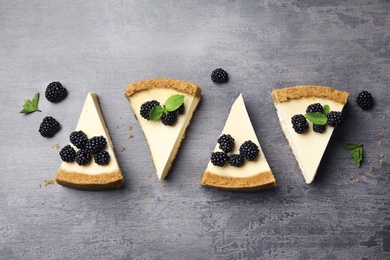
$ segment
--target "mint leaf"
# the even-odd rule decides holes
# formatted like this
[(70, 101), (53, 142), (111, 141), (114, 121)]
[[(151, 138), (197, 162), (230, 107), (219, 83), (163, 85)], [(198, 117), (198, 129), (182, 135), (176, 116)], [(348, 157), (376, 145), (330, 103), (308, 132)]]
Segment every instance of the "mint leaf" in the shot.
[(156, 106), (150, 111), (149, 115), (149, 119), (152, 120), (159, 120), (163, 114), (164, 113), (164, 109), (160, 106), (158, 106), (160, 105)]
[(308, 120), (314, 124), (321, 125), (325, 125), (327, 122), (327, 117), (322, 113), (318, 112), (314, 112), (312, 113), (306, 113), (305, 116)]
[(353, 150), (357, 148), (362, 147), (362, 145), (358, 143), (352, 142), (343, 142), (342, 145), (344, 149), (349, 150)]
[(19, 112), (22, 113), (29, 113), (37, 111), (41, 112), (42, 111), (38, 109), (39, 96), (39, 92), (37, 92), (34, 96), (32, 100), (25, 100), (24, 102), (23, 109)]
[(170, 112), (177, 110), (184, 102), (184, 95), (183, 95), (175, 94), (177, 95), (173, 95), (167, 99), (164, 105), (164, 109)]
[(355, 149), (351, 152), (351, 158), (353, 158), (357, 166), (360, 167), (362, 159), (363, 149), (362, 147), (359, 147)]
[(324, 105), (323, 108), (324, 115), (327, 116), (329, 114), (330, 110), (330, 106), (328, 105)]

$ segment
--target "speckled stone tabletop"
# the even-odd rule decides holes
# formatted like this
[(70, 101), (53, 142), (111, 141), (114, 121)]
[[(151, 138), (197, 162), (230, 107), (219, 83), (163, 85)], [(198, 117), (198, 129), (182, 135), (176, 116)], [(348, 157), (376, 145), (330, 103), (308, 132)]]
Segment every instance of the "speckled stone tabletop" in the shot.
[[(390, 109), (390, 1), (309, 1), (151, 1), (100, 1), (0, 0), (0, 120), (2, 128), (0, 139), (0, 259), (286, 259), (390, 259), (389, 139)], [(156, 77), (166, 77), (192, 81), (203, 88), (202, 99), (168, 178), (162, 181), (157, 179), (143, 133), (124, 95), (125, 87), (128, 83)], [(305, 183), (280, 129), (276, 113), (270, 94), (273, 89), (304, 84), (327, 85), (350, 93), (349, 102), (344, 111), (347, 120), (343, 126), (337, 128), (325, 153), (315, 181), (309, 185)], [(67, 144), (69, 133), (74, 130), (87, 92), (95, 92), (100, 96), (101, 104), (125, 180), (123, 188), (113, 191), (91, 192), (65, 188), (57, 184), (45, 184), (45, 180), (53, 180), (60, 163), (59, 148)], [(247, 193), (216, 190), (200, 186), (199, 182), (225, 121), (231, 105), (239, 93), (243, 93), (252, 123), (277, 182), (277, 186), (271, 190)], [(43, 97), (46, 86), (52, 81), (60, 81), (70, 93), (63, 102), (52, 104)], [(41, 137), (37, 129), (44, 116), (54, 116), (63, 128), (52, 138)], [(342, 140), (363, 143), (364, 157), (359, 169), (341, 145)], [(364, 111), (357, 106), (355, 98), (362, 89), (370, 91), (376, 101), (372, 110)], [(40, 92), (39, 112), (26, 115), (20, 113), (24, 99), (31, 99), (36, 92)], [(223, 67), (230, 75), (229, 83), (217, 85), (210, 80), (211, 71)]]

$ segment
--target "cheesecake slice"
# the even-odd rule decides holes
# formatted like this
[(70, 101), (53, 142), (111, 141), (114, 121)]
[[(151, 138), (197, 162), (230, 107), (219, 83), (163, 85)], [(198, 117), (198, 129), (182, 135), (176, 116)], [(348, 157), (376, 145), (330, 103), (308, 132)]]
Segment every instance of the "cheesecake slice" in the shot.
[[(201, 88), (193, 83), (187, 81), (164, 78), (157, 78), (133, 83), (126, 86), (125, 96), (133, 110), (135, 116), (139, 122), (150, 149), (152, 160), (154, 164), (158, 178), (161, 180), (167, 176), (178, 151), (194, 112), (201, 98)], [(176, 122), (171, 126), (164, 125), (160, 120), (149, 120), (140, 115), (140, 110), (143, 103), (153, 100), (156, 100), (163, 105), (168, 98), (178, 94), (184, 96), (184, 113), (178, 116)]]
[[(230, 190), (257, 190), (271, 188), (277, 185), (272, 172), (263, 153), (247, 112), (242, 94), (240, 94), (233, 104), (221, 135), (225, 134), (231, 135), (234, 139), (235, 144), (230, 154), (238, 154), (239, 152), (240, 145), (249, 140), (256, 144), (259, 148), (259, 152), (256, 159), (253, 161), (246, 161), (239, 167), (231, 166), (228, 162), (222, 167), (214, 165), (210, 160), (205, 171), (203, 172), (200, 183), (201, 185)], [(218, 143), (215, 147), (214, 152), (220, 151)]]
[(308, 184), (313, 181), (325, 150), (335, 127), (326, 126), (326, 130), (322, 133), (317, 133), (313, 131), (313, 124), (309, 122), (309, 127), (307, 131), (302, 134), (295, 133), (291, 123), (291, 118), (298, 113), (304, 115), (308, 106), (312, 104), (319, 103), (323, 106), (328, 105), (331, 111), (336, 111), (341, 112), (348, 99), (349, 93), (337, 90), (329, 87), (321, 86), (295, 86), (282, 89), (276, 89), (272, 91), (272, 96), (277, 112), (281, 128), (286, 138), (300, 168), (305, 180)]
[[(103, 116), (97, 94), (93, 93), (88, 93), (76, 128), (76, 131), (82, 130), (89, 138), (96, 136), (102, 136), (106, 139), (107, 143), (105, 150), (109, 153), (110, 157), (109, 163), (106, 165), (99, 165), (92, 161), (89, 164), (81, 166), (74, 162), (69, 163), (65, 162), (62, 163), (56, 175), (56, 182), (61, 185), (72, 188), (87, 190), (103, 190), (120, 188), (124, 180), (118, 162), (116, 158), (112, 141)], [(69, 144), (74, 148), (78, 149), (71, 144)]]

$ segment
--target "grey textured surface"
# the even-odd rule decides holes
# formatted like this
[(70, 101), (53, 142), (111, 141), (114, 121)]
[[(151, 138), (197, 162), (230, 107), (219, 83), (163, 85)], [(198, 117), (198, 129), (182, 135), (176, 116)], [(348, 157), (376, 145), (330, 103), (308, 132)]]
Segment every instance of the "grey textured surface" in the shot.
[[(134, 1), (10, 1), (0, 0), (0, 119), (2, 127), (0, 157), (0, 259), (306, 259), (390, 259), (389, 151), (390, 93), (390, 1)], [(279, 127), (270, 94), (273, 89), (300, 84), (328, 85), (351, 93), (350, 101), (344, 112), (348, 118), (345, 125), (336, 130), (326, 152), (315, 182), (309, 186), (305, 184)], [(144, 137), (123, 94), (125, 85), (131, 82), (155, 77), (170, 77), (194, 82), (203, 87), (203, 97), (169, 177), (161, 182), (157, 180)], [(106, 192), (90, 192), (67, 189), (56, 184), (44, 186), (44, 179), (54, 179), (60, 160), (55, 145), (67, 145), (68, 134), (74, 129), (86, 95), (90, 91), (98, 93), (126, 182), (121, 190)], [(230, 106), (241, 91), (244, 95), (248, 110), (265, 154), (277, 180), (277, 187), (268, 191), (251, 193), (222, 191), (201, 187), (198, 183), (226, 118)], [(69, 91), (68, 97), (59, 104), (49, 103), (44, 97), (45, 86), (52, 81), (60, 81)], [(51, 114), (62, 124), (62, 129), (54, 138), (46, 139), (38, 134), (39, 121)], [(359, 169), (339, 143), (344, 140), (364, 143), (364, 161)], [(375, 107), (370, 111), (362, 111), (353, 100), (361, 89), (368, 89), (375, 98)], [(37, 92), (41, 92), (40, 107), (42, 111), (27, 115), (19, 114), (24, 99), (31, 98)], [(221, 66), (230, 73), (230, 82), (222, 85), (213, 84), (210, 79), (211, 70)]]

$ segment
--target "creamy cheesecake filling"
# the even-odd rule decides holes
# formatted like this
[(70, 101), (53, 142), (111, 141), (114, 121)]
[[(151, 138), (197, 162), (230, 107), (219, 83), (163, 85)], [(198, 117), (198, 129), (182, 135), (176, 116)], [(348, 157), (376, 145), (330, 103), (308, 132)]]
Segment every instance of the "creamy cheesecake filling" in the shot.
[[(186, 129), (189, 124), (195, 109), (201, 98), (179, 92), (173, 89), (167, 88), (155, 88), (137, 92), (129, 97), (129, 102), (142, 128), (151, 152), (153, 162), (156, 169), (156, 173), (160, 180), (165, 178), (169, 171), (180, 146), (181, 142), (185, 135)], [(143, 103), (152, 100), (160, 101), (161, 107), (168, 98), (176, 94), (180, 94), (185, 96), (184, 101), (185, 110), (183, 115), (178, 115), (176, 123), (172, 126), (167, 126), (162, 124), (161, 120), (154, 121), (144, 119), (140, 114), (140, 108)]]
[[(75, 131), (81, 130), (90, 138), (101, 135), (105, 137), (107, 141), (107, 145), (105, 149), (110, 155), (110, 160), (108, 164), (103, 166), (97, 164), (93, 161), (93, 157), (89, 164), (82, 166), (79, 165), (75, 162), (70, 163), (64, 162), (61, 165), (60, 170), (67, 172), (73, 172), (90, 175), (96, 175), (116, 172), (120, 171), (119, 167), (114, 151), (112, 141), (110, 137), (109, 132), (106, 126), (104, 118), (102, 114), (99, 101), (97, 95), (94, 93), (88, 93), (77, 125)], [(76, 152), (78, 149), (71, 144), (75, 148)]]
[(292, 99), (288, 101), (280, 103), (275, 103), (281, 127), (287, 138), (292, 151), (305, 179), (306, 183), (310, 183), (314, 180), (318, 167), (334, 129), (335, 128), (327, 125), (324, 133), (317, 133), (313, 131), (313, 124), (309, 121), (309, 128), (305, 133), (301, 134), (296, 133), (292, 127), (291, 120), (292, 117), (297, 114), (305, 114), (308, 106), (314, 103), (319, 103), (322, 105), (329, 105), (331, 111), (342, 111), (344, 105), (324, 98), (301, 98), (299, 99)]
[[(231, 153), (238, 154), (240, 145), (246, 141), (249, 140), (258, 145), (260, 151), (256, 161), (245, 161), (243, 165), (239, 167), (230, 166), (227, 162), (224, 167), (219, 167), (212, 164), (210, 160), (208, 164), (206, 171), (215, 174), (228, 177), (243, 178), (251, 177), (259, 174), (259, 173), (271, 171), (269, 166), (263, 153), (259, 142), (252, 126), (249, 116), (247, 112), (242, 94), (241, 93), (232, 106), (231, 110), (223, 130), (221, 134), (229, 134), (235, 139), (235, 145)], [(220, 151), (218, 142), (213, 151)]]

